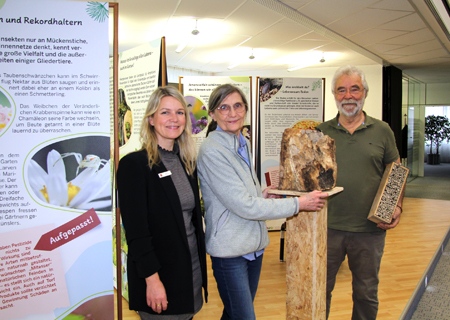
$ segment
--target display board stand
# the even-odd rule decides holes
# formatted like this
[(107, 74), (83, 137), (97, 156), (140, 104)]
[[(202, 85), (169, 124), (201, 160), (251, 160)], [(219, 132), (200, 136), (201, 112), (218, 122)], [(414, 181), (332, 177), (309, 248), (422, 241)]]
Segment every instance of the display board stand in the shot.
[[(286, 227), (286, 319), (325, 320), (326, 316), (326, 281), (327, 259), (327, 203), (322, 210), (315, 212), (300, 212), (292, 218), (287, 219)], [(301, 196), (306, 192), (300, 192), (284, 190), (277, 190), (273, 189), (268, 193), (290, 196)], [(326, 192), (330, 195), (329, 196), (343, 191), (343, 187), (336, 187)]]

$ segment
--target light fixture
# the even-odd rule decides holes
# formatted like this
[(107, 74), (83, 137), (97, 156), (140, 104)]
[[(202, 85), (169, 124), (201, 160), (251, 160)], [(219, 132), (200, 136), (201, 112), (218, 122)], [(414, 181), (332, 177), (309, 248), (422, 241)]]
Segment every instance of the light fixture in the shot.
[(200, 32), (197, 28), (197, 22), (198, 20), (196, 19), (195, 29), (193, 30), (192, 30), (191, 34), (195, 36), (199, 34)]
[(450, 15), (448, 7), (450, 5), (447, 0), (447, 2), (443, 0), (427, 0), (429, 1), (425, 1), (425, 2), (433, 15), (437, 22), (448, 39), (450, 39)]
[(288, 68), (287, 71), (289, 72), (293, 71), (313, 65), (317, 64), (317, 61), (322, 62), (320, 63), (325, 62), (324, 55), (323, 51), (322, 54), (320, 52), (316, 51), (307, 51), (296, 56), (296, 60), (301, 61), (301, 63), (292, 67)]
[[(236, 61), (239, 61), (227, 67), (228, 70), (229, 68), (229, 70), (234, 68), (239, 65), (245, 62), (245, 60), (240, 58), (237, 59), (240, 59)], [(253, 53), (253, 48), (249, 57), (248, 55), (248, 59), (252, 60), (256, 58), (255, 57)], [(244, 49), (246, 48), (241, 48)]]
[(178, 46), (175, 50), (176, 53), (179, 53), (183, 51), (190, 41), (191, 40), (193, 35), (194, 36), (197, 36), (200, 32), (197, 27), (197, 21), (199, 20), (196, 20), (195, 27), (191, 32), (191, 33), (192, 36), (190, 36), (185, 37), (185, 38)]
[(250, 60), (255, 59), (255, 57), (253, 53), (253, 49), (252, 48), (252, 52), (250, 56), (249, 55), (249, 59), (252, 59)]
[(322, 58), (320, 59), (320, 63), (324, 63), (326, 61), (324, 57), (324, 52), (322, 52)]

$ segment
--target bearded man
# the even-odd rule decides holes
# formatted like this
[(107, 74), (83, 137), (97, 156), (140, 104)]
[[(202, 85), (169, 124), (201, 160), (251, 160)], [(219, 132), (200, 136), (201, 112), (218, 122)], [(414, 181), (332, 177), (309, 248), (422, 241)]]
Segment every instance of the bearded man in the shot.
[(385, 244), (386, 231), (398, 225), (402, 208), (402, 199), (398, 201), (391, 224), (370, 222), (367, 218), (381, 181), (385, 166), (393, 162), (401, 163), (393, 132), (387, 124), (369, 116), (362, 110), (369, 90), (364, 73), (354, 66), (345, 66), (337, 70), (333, 79), (332, 88), (339, 114), (333, 119), (321, 124), (315, 128), (335, 140), (338, 173), (336, 185), (344, 187), (344, 191), (328, 199), (328, 242), (327, 265), (327, 319), (330, 311), (331, 296), (336, 280), (336, 275), (346, 256), (352, 273), (353, 305), (353, 320), (376, 319), (378, 308), (378, 275)]

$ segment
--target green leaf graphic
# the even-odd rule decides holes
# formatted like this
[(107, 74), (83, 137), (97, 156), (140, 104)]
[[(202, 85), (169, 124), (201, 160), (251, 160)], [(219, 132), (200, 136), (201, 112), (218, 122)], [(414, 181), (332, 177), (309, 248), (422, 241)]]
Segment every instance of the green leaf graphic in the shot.
[(319, 80), (315, 82), (313, 82), (313, 86), (312, 91), (316, 91), (314, 90), (319, 89), (322, 87), (322, 82), (323, 81)]
[(109, 10), (107, 7), (107, 2), (103, 3), (91, 1), (88, 1), (87, 7), (86, 11), (90, 17), (99, 22), (104, 22), (106, 18), (110, 17), (109, 16)]

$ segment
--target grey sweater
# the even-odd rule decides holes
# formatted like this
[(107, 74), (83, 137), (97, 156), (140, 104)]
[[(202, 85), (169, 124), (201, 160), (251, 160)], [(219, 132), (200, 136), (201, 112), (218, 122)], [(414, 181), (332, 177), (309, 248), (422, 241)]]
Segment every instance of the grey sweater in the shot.
[[(289, 217), (298, 212), (298, 202), (296, 198), (280, 199), (264, 199), (253, 165), (249, 167), (245, 160), (238, 154), (239, 140), (236, 135), (220, 131), (212, 131), (200, 148), (197, 162), (199, 179), (206, 212), (205, 217), (206, 228), (205, 232), (206, 248), (207, 253), (215, 257), (236, 257), (264, 249), (269, 243), (268, 233), (265, 220), (284, 218)], [(251, 162), (251, 156), (249, 144), (247, 141), (247, 153)]]

